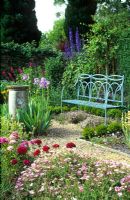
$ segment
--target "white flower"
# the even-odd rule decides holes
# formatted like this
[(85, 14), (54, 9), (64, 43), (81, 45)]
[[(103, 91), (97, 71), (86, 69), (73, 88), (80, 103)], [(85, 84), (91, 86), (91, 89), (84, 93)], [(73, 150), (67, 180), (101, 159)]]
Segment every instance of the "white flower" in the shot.
[(15, 144), (16, 142), (16, 140), (11, 140), (10, 139), (9, 144)]
[(12, 146), (8, 146), (7, 149), (9, 151), (11, 151), (15, 148)]
[(34, 195), (35, 191), (34, 193), (34, 190), (30, 190), (29, 193), (32, 195)]

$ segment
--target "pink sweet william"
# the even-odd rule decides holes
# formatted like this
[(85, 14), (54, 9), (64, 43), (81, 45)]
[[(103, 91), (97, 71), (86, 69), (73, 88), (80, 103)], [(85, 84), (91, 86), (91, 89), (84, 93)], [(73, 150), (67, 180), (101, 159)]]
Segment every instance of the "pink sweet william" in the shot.
[(7, 138), (5, 137), (0, 137), (0, 144), (8, 143), (9, 142)]
[(59, 144), (53, 144), (53, 146), (52, 144), (53, 148), (59, 148)]
[(9, 137), (12, 141), (14, 138), (14, 140), (18, 140), (19, 139), (19, 135), (17, 131), (14, 131), (14, 133), (13, 131)]
[(46, 145), (42, 147), (42, 148), (44, 152), (48, 152), (50, 148), (50, 147)]
[(20, 145), (18, 146), (23, 146), (28, 147), (29, 146), (28, 141), (22, 141)]
[(23, 160), (23, 164), (26, 165), (30, 165), (31, 161), (30, 163), (30, 160)]
[(18, 160), (16, 159), (12, 159), (11, 162), (12, 165), (14, 165), (18, 163)]
[(26, 154), (28, 149), (27, 148), (26, 146), (22, 145), (20, 145), (17, 149), (17, 153), (20, 154)]
[(70, 142), (66, 144), (66, 148), (73, 148), (77, 146), (72, 142)]

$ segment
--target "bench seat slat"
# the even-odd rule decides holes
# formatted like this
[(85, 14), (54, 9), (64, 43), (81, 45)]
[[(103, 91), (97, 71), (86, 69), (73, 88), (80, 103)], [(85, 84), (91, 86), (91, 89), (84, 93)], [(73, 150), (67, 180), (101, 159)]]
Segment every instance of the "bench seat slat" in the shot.
[(122, 106), (111, 105), (111, 104), (100, 103), (87, 101), (74, 99), (72, 100), (62, 100), (62, 102), (70, 104), (81, 105), (85, 106), (99, 108), (104, 109), (108, 108), (106, 109), (113, 108), (118, 108)]

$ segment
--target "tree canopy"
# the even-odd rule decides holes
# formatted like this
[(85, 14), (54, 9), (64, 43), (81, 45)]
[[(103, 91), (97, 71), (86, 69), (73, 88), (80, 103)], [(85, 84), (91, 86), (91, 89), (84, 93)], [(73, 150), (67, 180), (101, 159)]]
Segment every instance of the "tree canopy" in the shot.
[(13, 41), (18, 43), (31, 42), (34, 40), (37, 42), (39, 42), (41, 34), (37, 27), (37, 21), (34, 8), (35, 8), (35, 1), (33, 0), (1, 0), (1, 38), (2, 42), (8, 42)]
[(78, 27), (79, 31), (79, 33), (83, 35), (84, 34), (89, 31), (89, 24), (93, 24), (92, 15), (94, 15), (97, 7), (97, 1), (95, 0), (74, 0), (66, 0), (68, 1), (62, 0), (55, 0), (54, 2), (55, 4), (59, 4), (66, 3), (67, 6), (65, 12), (65, 22), (64, 27), (66, 35), (68, 36), (68, 32), (69, 28), (72, 28), (72, 31), (75, 32), (77, 27)]

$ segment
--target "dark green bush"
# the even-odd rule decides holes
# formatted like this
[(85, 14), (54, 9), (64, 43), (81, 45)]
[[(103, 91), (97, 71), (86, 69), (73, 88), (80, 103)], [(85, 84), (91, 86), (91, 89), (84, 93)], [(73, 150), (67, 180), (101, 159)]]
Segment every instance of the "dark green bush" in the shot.
[(94, 128), (90, 127), (85, 127), (82, 132), (82, 134), (83, 138), (88, 139), (95, 136), (96, 135), (95, 132)]
[[(49, 110), (52, 112), (50, 113), (57, 114), (61, 113), (61, 106), (49, 106)], [(64, 112), (70, 111), (70, 107), (68, 106), (63, 106), (62, 109), (63, 113)]]
[(110, 123), (107, 128), (108, 132), (110, 133), (114, 133), (118, 131), (122, 131), (122, 127), (121, 122), (115, 122), (117, 121)]
[[(44, 48), (36, 47), (36, 45), (33, 41), (30, 45), (30, 43), (27, 43), (19, 44), (12, 42), (8, 43), (1, 43), (1, 48), (0, 46), (1, 54), (1, 70), (5, 70), (7, 74), (8, 73), (11, 72), (10, 69), (11, 65), (14, 69), (14, 70), (20, 67), (22, 68), (23, 67), (29, 66), (29, 62), (31, 62), (31, 65), (44, 65), (44, 60), (49, 57), (52, 57), (57, 55), (57, 52), (51, 48), (47, 47), (49, 46), (44, 46)], [(1, 76), (1, 79), (5, 79), (6, 78)]]
[(78, 110), (78, 107), (75, 106), (70, 108), (71, 111), (75, 111)]
[(59, 53), (56, 57), (52, 57), (47, 59), (46, 60), (44, 64), (45, 64), (46, 73), (46, 77), (50, 80), (52, 86), (55, 87), (59, 86), (61, 83), (62, 76), (65, 68), (65, 64), (63, 60), (63, 54)]
[(106, 134), (107, 132), (107, 126), (103, 124), (101, 124), (95, 127), (95, 129), (96, 135), (101, 136)]

